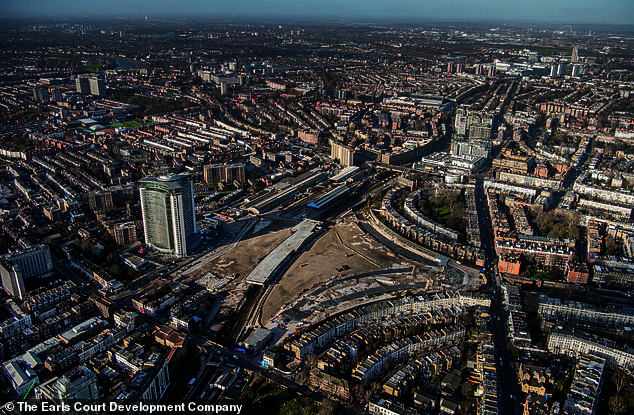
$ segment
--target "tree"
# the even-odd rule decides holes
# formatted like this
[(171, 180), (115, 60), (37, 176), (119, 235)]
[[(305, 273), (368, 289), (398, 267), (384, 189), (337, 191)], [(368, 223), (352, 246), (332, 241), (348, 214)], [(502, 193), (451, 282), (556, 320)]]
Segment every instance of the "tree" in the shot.
[(317, 363), (317, 356), (314, 354), (308, 354), (306, 360), (306, 365), (310, 367), (311, 368), (315, 367)]
[(356, 384), (352, 387), (350, 395), (353, 399), (360, 399), (364, 397), (365, 391), (362, 385), (360, 384)]
[(107, 262), (110, 264), (119, 264), (122, 262), (120, 257), (118, 253), (114, 252), (112, 253), (110, 253), (107, 257)]
[(320, 405), (321, 407), (319, 413), (318, 411), (318, 415), (332, 415), (334, 410), (334, 404), (330, 399), (326, 398), (325, 398), (321, 400)]
[(259, 385), (262, 381), (264, 379), (261, 373), (262, 372), (256, 371), (255, 370), (252, 381), (252, 385)]
[(302, 370), (297, 373), (296, 378), (297, 382), (301, 384), (307, 384), (309, 380), (309, 375), (310, 369), (306, 364), (302, 369)]
[(528, 313), (537, 313), (539, 304), (539, 300), (537, 296), (535, 295), (531, 295), (524, 298), (524, 310)]
[(371, 165), (367, 163), (364, 163), (362, 166), (362, 167), (366, 172), (367, 175), (370, 175), (374, 173), (375, 172), (375, 168)]
[(114, 279), (122, 280), (125, 274), (126, 269), (120, 264), (113, 264), (107, 268), (108, 273), (112, 276), (116, 278)]
[(91, 250), (94, 245), (94, 243), (88, 238), (82, 238), (79, 243), (79, 248), (83, 254), (90, 254)]
[(617, 368), (613, 375), (611, 380), (614, 384), (616, 388), (616, 395), (620, 395), (621, 392), (624, 386), (625, 386), (629, 383), (630, 377), (625, 371), (619, 368)]
[(605, 254), (608, 255), (617, 255), (619, 251), (619, 248), (616, 242), (612, 236), (608, 235), (607, 234), (604, 240), (605, 244)]
[(625, 402), (623, 398), (619, 395), (615, 395), (611, 397), (610, 397), (608, 402), (611, 413), (617, 415), (623, 413), (626, 409), (627, 407)]
[(41, 237), (50, 233), (50, 227), (46, 225), (42, 225), (44, 226), (39, 226), (35, 227), (34, 233), (38, 236)]
[(381, 208), (381, 206), (383, 195), (382, 191), (379, 189), (380, 190), (375, 190), (372, 195), (371, 202), (372, 206), (375, 208)]

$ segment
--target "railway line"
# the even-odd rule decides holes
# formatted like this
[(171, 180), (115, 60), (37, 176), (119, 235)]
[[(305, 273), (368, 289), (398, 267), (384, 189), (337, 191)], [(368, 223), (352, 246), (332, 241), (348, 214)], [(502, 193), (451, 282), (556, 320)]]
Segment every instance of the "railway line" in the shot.
[(227, 344), (237, 344), (249, 322), (254, 317), (257, 306), (267, 287), (251, 285), (247, 290), (242, 301), (235, 312), (237, 314), (238, 318), (234, 326), (231, 330), (227, 338)]

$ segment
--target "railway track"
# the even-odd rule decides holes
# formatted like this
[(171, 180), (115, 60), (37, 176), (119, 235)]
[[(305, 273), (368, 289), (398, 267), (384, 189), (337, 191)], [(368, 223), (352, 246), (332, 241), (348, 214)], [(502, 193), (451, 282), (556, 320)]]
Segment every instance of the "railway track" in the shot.
[(264, 292), (264, 286), (252, 286), (248, 288), (243, 300), (236, 313), (238, 314), (238, 318), (230, 332), (227, 338), (228, 344), (237, 344), (247, 325), (257, 307), (258, 301)]

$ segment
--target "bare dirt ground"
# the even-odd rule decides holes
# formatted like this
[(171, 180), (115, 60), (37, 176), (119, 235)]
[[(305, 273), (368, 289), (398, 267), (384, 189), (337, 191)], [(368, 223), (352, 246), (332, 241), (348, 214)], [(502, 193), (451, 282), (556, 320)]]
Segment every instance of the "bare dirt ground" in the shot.
[(290, 228), (287, 223), (279, 222), (263, 222), (257, 223), (249, 233), (238, 243), (236, 247), (214, 261), (206, 265), (198, 274), (201, 277), (209, 272), (227, 276), (233, 274), (238, 274), (238, 277), (233, 281), (242, 281), (254, 269), (257, 264), (282, 242), (291, 235)]
[[(347, 265), (349, 269), (343, 272), (347, 274), (360, 273), (390, 267), (395, 263), (404, 263), (386, 248), (364, 233), (353, 222), (347, 222), (335, 226), (317, 241), (308, 252), (303, 253), (276, 285), (268, 297), (262, 309), (262, 317), (260, 321), (265, 322), (271, 318), (289, 301), (303, 290), (309, 288), (313, 285), (341, 273), (337, 268)], [(348, 249), (344, 244), (353, 249), (357, 252)]]

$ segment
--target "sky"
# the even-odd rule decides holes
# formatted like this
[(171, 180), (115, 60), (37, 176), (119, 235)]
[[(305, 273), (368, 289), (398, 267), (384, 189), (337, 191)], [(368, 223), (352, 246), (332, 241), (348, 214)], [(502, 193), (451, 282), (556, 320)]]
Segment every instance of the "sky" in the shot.
[(475, 21), (480, 22), (495, 21), (565, 24), (632, 24), (634, 20), (634, 0), (0, 0), (0, 14), (5, 17), (36, 18), (84, 17), (94, 18), (105, 17), (204, 17), (226, 19), (236, 18), (271, 19), (320, 19), (329, 20), (336, 19), (369, 21), (384, 20), (401, 20), (407, 22), (430, 21)]

